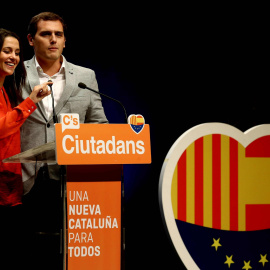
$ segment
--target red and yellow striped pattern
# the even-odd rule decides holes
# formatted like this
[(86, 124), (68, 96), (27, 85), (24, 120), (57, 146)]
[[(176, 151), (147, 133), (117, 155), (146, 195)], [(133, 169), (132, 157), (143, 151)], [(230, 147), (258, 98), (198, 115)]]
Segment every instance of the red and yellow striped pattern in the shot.
[(129, 124), (136, 125), (143, 125), (144, 123), (144, 118), (141, 116), (139, 115), (135, 116), (137, 115), (132, 115), (129, 119)]
[[(249, 226), (246, 211), (252, 206), (261, 206), (258, 209), (263, 205), (267, 206), (265, 209), (270, 205), (270, 198), (269, 194), (270, 186), (269, 180), (270, 172), (270, 158), (246, 157), (245, 149), (239, 142), (232, 138), (225, 135), (215, 134), (211, 134), (200, 138), (195, 141), (184, 151), (179, 160), (175, 170), (172, 182), (172, 204), (175, 218), (190, 223), (211, 228), (227, 230), (240, 231), (248, 230)], [(257, 196), (253, 196), (256, 189)], [(252, 221), (252, 215), (248, 217)]]

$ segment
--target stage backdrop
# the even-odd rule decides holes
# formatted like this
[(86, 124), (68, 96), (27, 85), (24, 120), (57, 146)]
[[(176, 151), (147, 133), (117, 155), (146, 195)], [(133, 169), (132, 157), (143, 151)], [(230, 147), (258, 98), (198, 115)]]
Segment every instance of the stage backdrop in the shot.
[[(235, 3), (231, 6), (189, 4), (145, 3), (133, 2), (127, 3), (107, 2), (99, 1), (88, 3), (77, 1), (71, 4), (59, 2), (48, 5), (41, 3), (27, 5), (23, 2), (1, 7), (0, 26), (14, 31), (21, 36), (25, 59), (32, 58), (33, 52), (26, 40), (28, 23), (33, 15), (46, 10), (57, 12), (65, 18), (68, 28), (66, 46), (64, 55), (68, 61), (95, 70), (100, 91), (121, 101), (126, 108), (128, 114), (143, 114), (146, 124), (150, 124), (152, 160), (152, 165), (124, 165), (125, 184), (126, 269), (186, 269), (174, 248), (164, 226), (158, 200), (158, 186), (161, 169), (168, 151), (177, 139), (187, 130), (202, 123), (217, 122), (229, 124), (243, 132), (256, 125), (269, 123), (268, 78), (268, 68), (267, 16), (261, 13), (265, 10), (262, 6), (258, 12), (254, 4), (249, 8), (247, 4), (237, 7)], [(103, 102), (106, 114), (111, 123), (121, 123), (125, 122), (122, 107), (103, 97)], [(215, 255), (222, 249), (212, 248)]]

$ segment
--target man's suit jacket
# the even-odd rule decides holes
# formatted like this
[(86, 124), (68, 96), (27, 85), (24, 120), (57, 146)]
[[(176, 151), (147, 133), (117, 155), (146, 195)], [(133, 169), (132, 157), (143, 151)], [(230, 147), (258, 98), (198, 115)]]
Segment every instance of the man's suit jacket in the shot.
[[(65, 63), (65, 74), (66, 84), (62, 95), (55, 108), (55, 112), (58, 117), (62, 113), (78, 113), (80, 117), (80, 122), (93, 123), (107, 123), (108, 121), (105, 115), (100, 96), (97, 94), (87, 90), (78, 87), (78, 83), (82, 82), (92, 89), (98, 90), (98, 87), (94, 71), (90, 69), (78, 66), (67, 62), (63, 56)], [(36, 147), (55, 140), (54, 124), (52, 115), (48, 119), (42, 101), (37, 104), (37, 109), (30, 115), (21, 128), (21, 151), (25, 151), (34, 147)], [(27, 81), (22, 94), (24, 99), (28, 97), (34, 87), (35, 86), (40, 84), (34, 57), (32, 59), (24, 62), (27, 73)], [(34, 183), (34, 177), (36, 169), (34, 164), (22, 164), (22, 168), (24, 187), (24, 193), (29, 192)], [(59, 178), (58, 166), (54, 165), (49, 167), (50, 178), (55, 179)]]

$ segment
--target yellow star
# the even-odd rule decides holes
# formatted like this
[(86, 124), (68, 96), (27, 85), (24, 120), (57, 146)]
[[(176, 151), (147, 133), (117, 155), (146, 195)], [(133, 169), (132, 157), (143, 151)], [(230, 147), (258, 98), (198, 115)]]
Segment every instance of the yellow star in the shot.
[(252, 267), (250, 265), (250, 261), (246, 262), (245, 260), (244, 263), (244, 267), (241, 269), (247, 269), (245, 270), (252, 269)]
[(233, 263), (234, 263), (232, 259), (233, 255), (232, 254), (229, 258), (226, 254), (226, 259), (227, 259), (224, 264), (228, 264), (229, 269), (231, 267), (229, 266)]
[(263, 267), (267, 261), (268, 263), (268, 260), (266, 258), (267, 254), (264, 255), (264, 256), (260, 254), (261, 258), (261, 260), (259, 262), (263, 264)]
[(214, 243), (210, 246), (215, 247), (215, 248), (217, 252), (218, 247), (221, 246), (223, 246), (219, 243), (220, 239), (220, 238), (216, 240), (216, 239), (213, 238)]

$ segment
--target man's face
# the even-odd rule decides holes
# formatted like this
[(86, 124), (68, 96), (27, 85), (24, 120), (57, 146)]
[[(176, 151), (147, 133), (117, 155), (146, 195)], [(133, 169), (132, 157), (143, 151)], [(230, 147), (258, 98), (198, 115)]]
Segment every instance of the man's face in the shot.
[(60, 21), (48, 21), (40, 20), (37, 25), (37, 31), (34, 37), (31, 37), (31, 35), (28, 35), (28, 40), (30, 45), (34, 47), (35, 54), (38, 61), (55, 61), (59, 59), (65, 46), (65, 38), (64, 34), (63, 27)]

